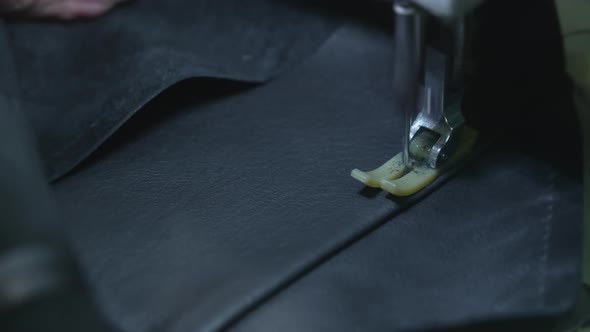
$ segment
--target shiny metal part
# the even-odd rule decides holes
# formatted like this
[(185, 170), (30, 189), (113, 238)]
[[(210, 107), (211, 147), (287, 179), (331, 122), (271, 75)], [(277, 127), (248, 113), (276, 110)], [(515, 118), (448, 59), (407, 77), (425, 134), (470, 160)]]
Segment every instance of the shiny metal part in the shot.
[(413, 0), (414, 3), (422, 8), (430, 14), (445, 20), (451, 20), (463, 17), (483, 2), (485, 0)]
[(393, 3), (393, 11), (395, 16), (394, 57), (393, 90), (396, 111), (403, 110), (405, 117), (405, 124), (403, 162), (406, 168), (410, 167), (411, 161), (409, 152), (410, 136), (410, 129), (412, 121), (412, 114), (417, 108), (422, 63), (423, 43), (423, 28), (424, 24), (423, 20), (422, 13), (408, 1), (398, 1)]
[[(427, 15), (415, 5), (414, 1), (398, 1), (393, 6), (395, 17), (395, 43), (393, 93), (397, 111), (402, 110), (405, 116), (405, 125), (403, 158), (405, 167), (409, 169), (415, 164), (424, 164), (432, 168), (438, 168), (456, 149), (456, 139), (464, 123), (464, 118), (461, 111), (462, 73), (465, 26), (462, 19), (457, 20), (451, 24), (445, 23), (446, 28), (451, 29), (452, 41), (447, 49), (441, 50), (429, 45), (424, 32)], [(417, 156), (410, 152), (411, 143), (418, 135), (422, 135), (426, 130), (428, 134), (428, 142), (432, 142), (432, 146), (427, 149), (427, 156)]]
[(425, 57), (425, 73), (424, 86), (418, 102), (418, 112), (410, 127), (409, 134), (410, 143), (419, 134), (423, 131), (429, 131), (438, 136), (438, 140), (434, 143), (426, 160), (413, 159), (418, 162), (425, 163), (432, 168), (436, 168), (454, 152), (455, 144), (455, 138), (464, 123), (464, 118), (461, 111), (461, 96), (457, 93), (453, 95), (448, 85), (450, 81), (447, 74), (447, 65), (448, 61), (444, 55), (433, 48), (428, 48)]

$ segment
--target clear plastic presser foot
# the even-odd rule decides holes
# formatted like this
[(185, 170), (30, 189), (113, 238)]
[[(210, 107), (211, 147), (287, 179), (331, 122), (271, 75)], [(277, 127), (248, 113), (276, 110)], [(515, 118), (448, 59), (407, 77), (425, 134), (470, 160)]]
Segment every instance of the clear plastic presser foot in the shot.
[[(426, 164), (413, 164), (408, 167), (404, 166), (403, 153), (398, 154), (378, 168), (367, 172), (355, 169), (351, 172), (351, 176), (367, 186), (375, 188), (380, 188), (396, 196), (409, 196), (416, 193), (426, 187), (435, 180), (448, 169), (462, 160), (472, 151), (477, 139), (477, 132), (469, 127), (464, 127), (458, 140), (456, 149), (452, 156), (447, 159), (442, 165), (436, 168), (432, 168)], [(421, 150), (425, 151), (431, 147), (430, 139), (426, 135), (416, 137), (410, 145), (410, 149), (415, 153)]]
[[(375, 170), (367, 172), (356, 169), (351, 172), (352, 177), (370, 187), (381, 188), (396, 196), (406, 196), (414, 194), (431, 183), (450, 167), (465, 157), (474, 147), (477, 135), (473, 129), (465, 126), (461, 108), (462, 82), (461, 64), (465, 38), (465, 23), (461, 20), (436, 30), (446, 29), (448, 37), (447, 47), (429, 45), (424, 33), (425, 19), (423, 12), (407, 1), (398, 0), (394, 4), (393, 10), (395, 15), (395, 43), (393, 88), (396, 111), (403, 111), (405, 115), (404, 150)], [(440, 36), (436, 36), (435, 40), (441, 40)]]

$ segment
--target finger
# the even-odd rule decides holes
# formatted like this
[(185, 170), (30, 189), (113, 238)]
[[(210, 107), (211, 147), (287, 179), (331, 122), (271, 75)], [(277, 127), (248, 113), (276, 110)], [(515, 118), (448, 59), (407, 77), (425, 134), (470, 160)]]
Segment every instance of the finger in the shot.
[(90, 17), (95, 17), (104, 14), (120, 1), (116, 0), (37, 0), (29, 9), (26, 13), (30, 16), (39, 17), (50, 17), (64, 19), (66, 20)]

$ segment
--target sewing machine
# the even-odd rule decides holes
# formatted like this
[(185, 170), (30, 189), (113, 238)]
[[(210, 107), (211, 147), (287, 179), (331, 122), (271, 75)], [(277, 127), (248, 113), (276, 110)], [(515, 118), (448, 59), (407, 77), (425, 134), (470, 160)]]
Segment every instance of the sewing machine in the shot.
[(475, 143), (476, 133), (465, 125), (461, 104), (463, 92), (464, 71), (469, 61), (468, 56), (470, 38), (469, 15), (484, 0), (398, 0), (393, 3), (393, 12), (395, 20), (393, 92), (396, 112), (404, 112), (404, 124), (403, 151), (377, 169), (366, 173), (357, 169), (350, 174), (356, 179), (371, 187), (379, 187), (395, 195), (402, 196), (410, 195), (420, 190), (430, 183), (449, 167), (467, 155)]

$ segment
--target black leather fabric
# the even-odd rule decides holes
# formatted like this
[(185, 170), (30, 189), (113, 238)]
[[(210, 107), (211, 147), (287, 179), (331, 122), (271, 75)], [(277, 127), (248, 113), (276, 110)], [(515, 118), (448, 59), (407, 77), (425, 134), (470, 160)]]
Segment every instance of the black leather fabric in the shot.
[(573, 304), (578, 281), (581, 237), (581, 186), (578, 180), (510, 145), (493, 148), (434, 193), (415, 206), (363, 188), (348, 175), (352, 168), (370, 169), (399, 151), (403, 119), (390, 107), (390, 37), (380, 31), (352, 23), (338, 30), (315, 56), (266, 85), (249, 89), (233, 85), (231, 94), (205, 100), (189, 97), (201, 91), (229, 89), (211, 81), (184, 82), (146, 108), (100, 153), (75, 172), (53, 186), (67, 216), (68, 236), (78, 253), (107, 316), (123, 331), (209, 331), (232, 327), (239, 331), (418, 330), (500, 318), (555, 315)]
[[(65, 235), (76, 252), (98, 302), (111, 322), (122, 331), (410, 331), (437, 328), (438, 330), (483, 321), (556, 316), (575, 303), (581, 253), (581, 181), (554, 161), (563, 155), (576, 157), (554, 124), (551, 138), (559, 143), (546, 148), (544, 138), (528, 130), (534, 127), (543, 133), (547, 126), (523, 126), (521, 134), (492, 143), (457, 171), (411, 200), (393, 199), (375, 190), (366, 190), (348, 176), (351, 168), (371, 169), (401, 150), (402, 114), (393, 110), (390, 96), (391, 35), (353, 19), (335, 32), (317, 53), (302, 64), (294, 64), (312, 53), (342, 18), (310, 8), (310, 3), (300, 1), (138, 1), (105, 18), (90, 23), (13, 23), (8, 30), (11, 46), (17, 62), (18, 77), (7, 67), (7, 52), (0, 53), (0, 158), (17, 162), (0, 172), (1, 197), (18, 197), (17, 204), (2, 204), (2, 214), (15, 226), (30, 220), (54, 229), (47, 220), (54, 217), (51, 197), (43, 185), (37, 162), (25, 135), (12, 125), (19, 115), (11, 107), (21, 100), (22, 110), (30, 115), (52, 180), (69, 171), (116, 130), (119, 132), (73, 173), (52, 186), (64, 214)], [(552, 123), (552, 114), (568, 114), (567, 100), (559, 97), (561, 89), (552, 89), (551, 78), (559, 79), (560, 67), (542, 69), (557, 73), (555, 76), (540, 73), (529, 90), (510, 94), (514, 87), (527, 86), (536, 67), (548, 64), (543, 52), (531, 51), (546, 41), (528, 37), (539, 21), (511, 37), (511, 28), (487, 31), (498, 51), (507, 38), (531, 53), (520, 53), (510, 68), (524, 68), (515, 75), (488, 63), (486, 91), (475, 92), (489, 108), (508, 104), (516, 116), (542, 115), (543, 122)], [(89, 303), (84, 293), (61, 303), (67, 313), (79, 303)], [(260, 82), (292, 68), (264, 86), (229, 83), (226, 79)], [(511, 7), (518, 14), (502, 22), (513, 28), (516, 18), (526, 21), (521, 8)], [(175, 84), (129, 120), (149, 99)], [(512, 59), (507, 52), (496, 53), (488, 59)], [(538, 54), (533, 65), (521, 67), (531, 54)], [(31, 316), (22, 311), (22, 321), (27, 327)], [(0, 44), (8, 44), (0, 30)]]
[[(43, 173), (43, 168), (28, 124), (19, 103), (18, 80), (15, 70), (12, 55), (8, 49), (2, 48), (0, 52), (0, 133), (0, 277), (0, 331), (115, 331), (108, 327), (93, 304), (91, 295), (86, 290), (78, 272), (72, 255), (65, 249), (54, 197)], [(8, 36), (4, 23), (0, 21), (0, 45), (6, 45)]]
[(27, 22), (17, 21), (10, 25), (11, 46), (7, 47), (14, 53), (21, 83), (21, 103), (28, 114), (34, 128), (41, 138), (39, 142), (42, 157), (46, 165), (48, 176), (53, 180), (63, 175), (89, 154), (146, 102), (174, 83), (190, 77), (212, 77), (254, 82), (265, 81), (309, 55), (326, 39), (337, 21), (338, 11), (331, 5), (330, 15), (322, 14), (322, 1), (281, 0), (277, 1), (257, 0), (252, 1), (180, 0), (169, 1), (141, 0), (119, 8), (108, 16), (88, 22), (61, 23), (55, 22)]
[[(579, 219), (580, 215), (579, 184), (558, 174), (552, 167), (539, 165), (535, 160), (515, 153), (509, 153), (505, 151), (490, 151), (482, 158), (470, 165), (438, 190), (409, 210), (395, 217), (385, 225), (288, 287), (235, 326), (235, 331), (436, 331), (451, 327), (474, 326), (467, 331), (489, 331), (484, 327), (492, 322), (537, 317), (555, 316), (569, 309), (579, 284), (576, 266), (580, 239)], [(546, 326), (517, 329), (521, 331), (543, 331)], [(488, 329), (492, 331), (516, 330), (509, 323), (502, 328)]]
[[(51, 193), (42, 173), (42, 166), (33, 142), (34, 140), (19, 104), (18, 81), (14, 66), (12, 55), (6, 50), (0, 50), (0, 57), (0, 121), (0, 251), (42, 237), (43, 230), (49, 229), (53, 231), (57, 225), (56, 211)], [(0, 45), (6, 45), (8, 36), (4, 24), (0, 21)]]

